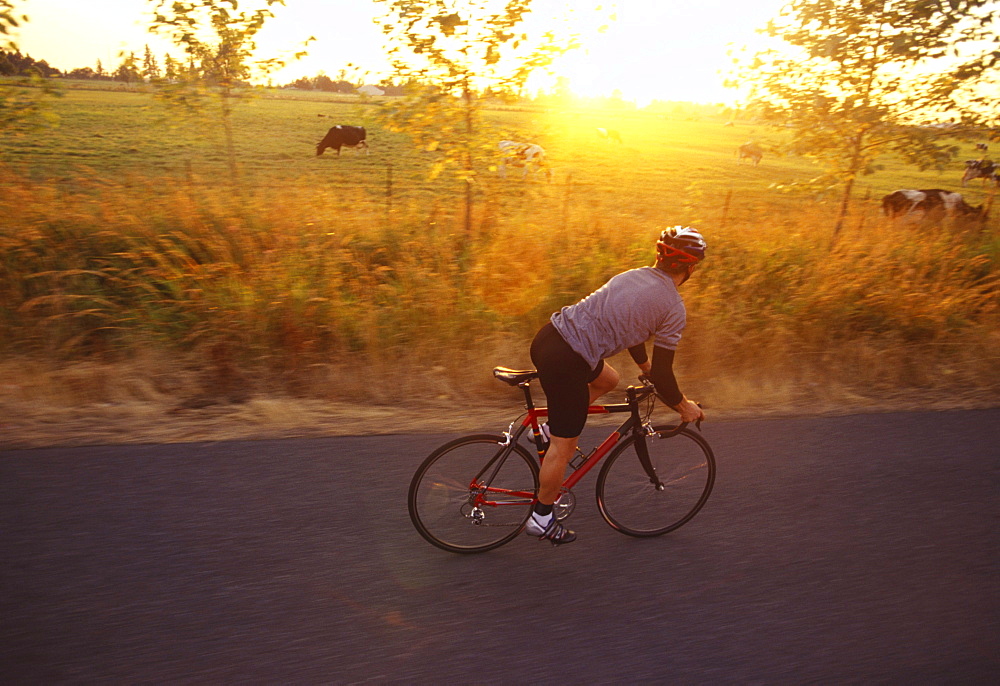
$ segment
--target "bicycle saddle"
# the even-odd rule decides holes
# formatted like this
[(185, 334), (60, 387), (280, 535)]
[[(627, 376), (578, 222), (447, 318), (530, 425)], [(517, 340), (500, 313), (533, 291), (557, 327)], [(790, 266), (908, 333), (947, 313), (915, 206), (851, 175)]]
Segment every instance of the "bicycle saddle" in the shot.
[(499, 380), (511, 386), (515, 386), (532, 380), (538, 377), (538, 372), (535, 370), (514, 370), (503, 367), (497, 367), (493, 369), (493, 375)]

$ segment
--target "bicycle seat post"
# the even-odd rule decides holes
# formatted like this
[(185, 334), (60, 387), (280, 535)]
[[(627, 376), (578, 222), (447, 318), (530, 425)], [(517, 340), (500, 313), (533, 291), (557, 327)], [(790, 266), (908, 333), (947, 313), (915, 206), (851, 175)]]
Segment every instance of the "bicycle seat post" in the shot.
[(529, 411), (533, 410), (534, 406), (533, 401), (530, 390), (530, 381), (526, 381), (517, 385), (522, 389), (525, 399), (525, 408)]

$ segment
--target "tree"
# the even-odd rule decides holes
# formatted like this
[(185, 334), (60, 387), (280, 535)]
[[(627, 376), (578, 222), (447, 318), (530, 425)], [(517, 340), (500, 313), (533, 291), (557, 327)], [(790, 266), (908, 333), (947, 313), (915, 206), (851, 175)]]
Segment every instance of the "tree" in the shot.
[(50, 97), (61, 95), (61, 91), (45, 76), (59, 73), (43, 61), (37, 63), (29, 57), (21, 55), (13, 38), (13, 32), (24, 22), (28, 20), (27, 16), (14, 13), (14, 0), (0, 0), (0, 69), (0, 73), (22, 76), (18, 80), (0, 82), (0, 133), (20, 133), (46, 123), (54, 123), (58, 119), (47, 107)]
[(177, 78), (178, 68), (178, 64), (169, 53), (166, 53), (164, 57), (163, 77), (167, 82), (171, 82)]
[(530, 10), (532, 0), (376, 0), (387, 7), (381, 22), (389, 43), (389, 56), (396, 80), (411, 85), (407, 97), (396, 103), (385, 106), (384, 117), (387, 128), (409, 134), (422, 149), (437, 153), (429, 173), (432, 179), (450, 167), (465, 184), (466, 193), (465, 224), (467, 233), (471, 231), (472, 191), (478, 163), (495, 155), (496, 136), (481, 116), (485, 94), (522, 95), (528, 78), (535, 70), (547, 67), (555, 56), (575, 46), (572, 40), (561, 41), (551, 32), (533, 38), (518, 29)]
[(146, 44), (144, 53), (142, 70), (141, 75), (150, 82), (160, 77), (160, 69), (156, 57), (152, 52), (148, 44)]
[(121, 53), (122, 61), (113, 74), (114, 80), (121, 81), (130, 84), (141, 79), (138, 67), (138, 62), (134, 52)]
[[(877, 172), (876, 158), (889, 151), (920, 168), (942, 168), (958, 152), (950, 136), (968, 133), (997, 123), (997, 91), (981, 88), (1000, 67), (1000, 39), (997, 34), (998, 13), (992, 0), (792, 0), (762, 32), (785, 43), (784, 48), (764, 51), (741, 64), (739, 75), (751, 88), (750, 105), (768, 119), (790, 127), (791, 140), (786, 149), (821, 162), (826, 172), (811, 182), (814, 187), (839, 188), (841, 198), (833, 232), (835, 240), (843, 226), (857, 177)], [(949, 130), (919, 125), (954, 117), (962, 126)]]
[(14, 0), (0, 0), (0, 49), (7, 51), (17, 51), (18, 48), (12, 36), (13, 30), (19, 27), (22, 22), (28, 21), (27, 15), (19, 15), (14, 12)]
[[(283, 58), (255, 59), (257, 34), (274, 15), (270, 8), (276, 5), (285, 5), (284, 0), (263, 0), (263, 7), (248, 11), (240, 11), (238, 0), (149, 0), (155, 7), (151, 32), (165, 35), (187, 55), (187, 68), (178, 68), (173, 82), (157, 81), (157, 95), (168, 104), (184, 111), (202, 113), (210, 101), (216, 101), (223, 132), (231, 176), (235, 184), (238, 178), (232, 123), (232, 115), (235, 104), (247, 95), (246, 85), (254, 74), (265, 75), (286, 65)], [(294, 54), (295, 59), (302, 57), (305, 51)]]
[(89, 67), (75, 68), (66, 74), (67, 79), (88, 80), (95, 79), (96, 75), (93, 69)]

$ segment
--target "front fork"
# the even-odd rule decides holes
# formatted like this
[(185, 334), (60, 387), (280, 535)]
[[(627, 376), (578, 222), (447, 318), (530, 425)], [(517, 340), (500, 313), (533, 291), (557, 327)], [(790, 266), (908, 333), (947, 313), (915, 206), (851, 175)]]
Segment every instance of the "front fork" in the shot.
[(655, 468), (650, 460), (647, 442), (657, 435), (650, 423), (643, 423), (642, 430), (636, 432), (635, 445), (639, 461), (649, 478), (650, 483), (659, 491), (663, 491), (665, 486), (659, 479)]

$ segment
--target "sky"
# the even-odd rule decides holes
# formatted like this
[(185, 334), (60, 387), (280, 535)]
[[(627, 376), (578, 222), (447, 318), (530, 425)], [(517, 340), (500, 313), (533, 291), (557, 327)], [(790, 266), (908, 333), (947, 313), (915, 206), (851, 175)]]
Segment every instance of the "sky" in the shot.
[[(578, 32), (584, 46), (560, 58), (553, 68), (568, 79), (571, 90), (582, 96), (610, 95), (617, 88), (625, 99), (644, 105), (653, 99), (709, 103), (733, 101), (737, 94), (723, 88), (721, 70), (728, 68), (727, 50), (760, 41), (754, 30), (763, 26), (787, 0), (621, 0), (617, 2), (550, 0), (534, 0), (534, 21), (556, 30)], [(22, 52), (62, 70), (95, 65), (99, 58), (107, 70), (120, 64), (120, 51), (134, 51), (141, 57), (147, 43), (159, 57), (169, 51), (177, 58), (180, 50), (149, 33), (151, 2), (140, 0), (15, 0), (17, 10), (30, 18), (13, 36)], [(306, 48), (310, 55), (275, 76), (274, 83), (284, 83), (323, 72), (333, 77), (350, 63), (372, 74), (385, 69), (384, 37), (373, 19), (384, 12), (384, 6), (370, 0), (286, 0), (286, 5), (272, 7), (275, 14), (258, 37), (262, 56), (296, 52), (311, 35), (317, 39)], [(247, 0), (240, 9), (260, 6)]]

